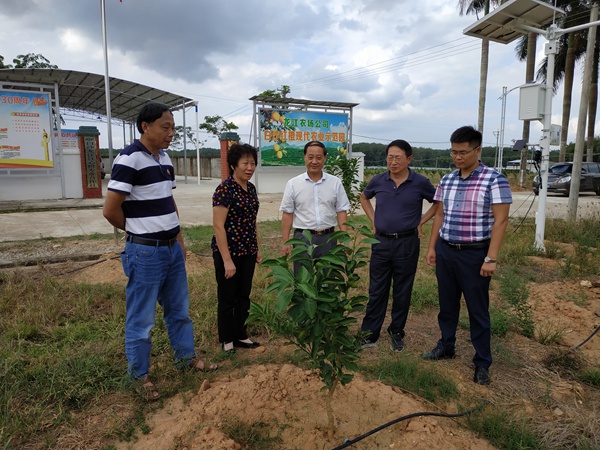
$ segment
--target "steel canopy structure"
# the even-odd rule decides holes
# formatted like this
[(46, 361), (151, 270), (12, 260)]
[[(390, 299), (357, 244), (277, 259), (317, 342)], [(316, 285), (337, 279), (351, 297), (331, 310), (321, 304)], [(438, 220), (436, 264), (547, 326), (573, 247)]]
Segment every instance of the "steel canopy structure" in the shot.
[(474, 37), (482, 38), (486, 38), (492, 41), (504, 44), (510, 43), (523, 35), (525, 27), (542, 27), (550, 24), (557, 15), (560, 16), (564, 14), (563, 10), (555, 7), (543, 1), (537, 0), (513, 0), (505, 3), (494, 10), (464, 30), (463, 34)]
[[(14, 87), (20, 90), (40, 90), (39, 85), (57, 86), (58, 100), (61, 109), (69, 109), (85, 117), (107, 116), (105, 86), (104, 75), (61, 69), (0, 69), (0, 87)], [(141, 107), (147, 102), (154, 101), (168, 105), (172, 109), (179, 109), (190, 106), (194, 106), (195, 102), (190, 98), (165, 91), (141, 84), (117, 78), (110, 77), (110, 101), (112, 118), (125, 122), (134, 123)]]

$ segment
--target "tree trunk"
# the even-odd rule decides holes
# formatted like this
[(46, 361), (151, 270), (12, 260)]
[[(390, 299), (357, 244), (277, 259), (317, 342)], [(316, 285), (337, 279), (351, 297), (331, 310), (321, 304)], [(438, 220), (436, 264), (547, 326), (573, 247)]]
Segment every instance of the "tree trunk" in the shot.
[(326, 399), (326, 407), (328, 419), (328, 435), (331, 439), (334, 435), (335, 431), (335, 422), (331, 402), (334, 393), (338, 383), (338, 379), (334, 379), (331, 386), (327, 392)]
[(596, 117), (596, 112), (598, 100), (598, 85), (597, 80), (592, 82), (590, 89), (589, 105), (588, 114), (588, 130), (587, 141), (586, 162), (593, 162), (594, 146), (595, 123)]
[[(537, 33), (533, 32), (529, 32), (527, 39), (527, 49), (526, 72), (526, 77), (525, 82), (527, 83), (533, 81), (535, 73), (535, 59), (536, 55)], [(526, 176), (528, 164), (528, 146), (525, 146), (521, 152), (520, 172), (518, 185), (521, 187), (526, 187)], [(529, 144), (530, 132), (530, 121), (526, 120), (523, 123), (522, 139), (524, 139), (526, 144)]]
[(572, 91), (574, 75), (575, 61), (575, 54), (578, 43), (579, 37), (576, 32), (569, 35), (568, 42), (569, 42), (566, 56), (564, 72), (564, 82), (563, 86), (564, 90), (561, 132), (559, 159), (560, 162), (564, 162), (566, 158), (566, 151), (571, 105)]
[(594, 137), (595, 133), (595, 123), (597, 111), (598, 95), (598, 66), (600, 54), (597, 42), (596, 44), (594, 54), (594, 63), (592, 71), (592, 77), (589, 96), (588, 119), (588, 127), (586, 161), (589, 162), (593, 162), (593, 158), (595, 147), (595, 141)]
[(483, 37), (482, 42), (481, 56), (480, 79), (479, 101), (478, 116), (478, 130), (483, 134), (484, 126), (484, 119), (486, 98), (487, 82), (488, 67), (489, 51), (489, 40)]

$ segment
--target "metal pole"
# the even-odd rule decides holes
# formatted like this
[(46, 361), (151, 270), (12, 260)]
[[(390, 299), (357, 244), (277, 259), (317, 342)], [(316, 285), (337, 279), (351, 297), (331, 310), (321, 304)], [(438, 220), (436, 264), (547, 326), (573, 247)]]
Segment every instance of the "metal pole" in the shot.
[(108, 65), (107, 37), (106, 28), (105, 0), (101, 0), (102, 31), (105, 71), (105, 93), (106, 105), (107, 127), (107, 132), (109, 155), (109, 166), (108, 170), (112, 170), (113, 158), (112, 135), (112, 120), (111, 113), (110, 90), (110, 83)]
[(200, 185), (201, 175), (201, 163), (200, 159), (199, 138), (199, 116), (198, 101), (194, 102), (195, 111), (196, 133), (196, 145), (197, 167), (197, 177), (198, 185)]
[(543, 122), (542, 136), (540, 140), (540, 145), (542, 153), (541, 166), (541, 184), (539, 189), (538, 208), (536, 216), (535, 248), (540, 251), (545, 252), (544, 240), (546, 212), (547, 186), (548, 176), (550, 137), (552, 106), (552, 101), (557, 34), (556, 35), (557, 26), (553, 24), (547, 29), (547, 37), (548, 41), (545, 46), (545, 52), (547, 56), (547, 68), (545, 104)]
[(495, 130), (497, 131), (493, 131), (493, 133), (496, 138), (496, 149), (494, 158), (494, 162), (493, 166), (497, 169), (497, 165), (499, 148), (499, 138), (500, 130)]
[(186, 143), (187, 139), (186, 120), (186, 106), (184, 101), (182, 108), (183, 116), (183, 140), (184, 162), (184, 181), (187, 185), (187, 148)]
[(499, 144), (499, 158), (498, 171), (502, 174), (503, 160), (504, 136), (505, 132), (506, 107), (508, 91), (506, 86), (503, 87), (502, 102), (502, 107), (501, 124)]
[(65, 173), (64, 158), (64, 154), (62, 146), (61, 130), (62, 128), (60, 111), (59, 87), (57, 81), (54, 84), (54, 93), (55, 103), (54, 103), (56, 114), (56, 122), (57, 134), (58, 138), (56, 144), (59, 151), (60, 176), (61, 180), (61, 191), (62, 199), (66, 199)]

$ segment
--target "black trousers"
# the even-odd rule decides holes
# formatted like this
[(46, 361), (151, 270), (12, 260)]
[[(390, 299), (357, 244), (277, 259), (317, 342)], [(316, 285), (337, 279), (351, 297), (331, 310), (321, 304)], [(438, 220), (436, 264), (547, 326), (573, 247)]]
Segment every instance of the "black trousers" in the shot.
[(393, 333), (399, 333), (404, 337), (404, 328), (407, 321), (411, 298), (412, 290), (420, 252), (420, 240), (416, 233), (406, 237), (395, 239), (386, 238), (378, 235), (375, 237), (381, 242), (372, 246), (370, 265), (369, 299), (361, 328), (362, 331), (370, 332), (369, 341), (376, 342), (379, 338), (387, 309), (391, 286), (393, 281), (391, 322), (390, 329)]
[[(317, 258), (328, 253), (337, 243), (336, 241), (327, 242), (331, 236), (331, 234), (327, 234), (323, 235), (312, 235), (312, 244), (319, 246), (314, 249), (313, 255), (313, 259)], [(294, 230), (293, 238), (300, 239), (307, 243), (309, 243), (304, 236), (301, 231)], [(293, 264), (294, 269), (294, 273), (296, 276), (300, 267), (300, 263), (296, 261)]]
[(250, 301), (250, 296), (257, 255), (233, 256), (232, 259), (236, 268), (236, 273), (232, 278), (226, 279), (223, 259), (220, 252), (213, 252), (213, 257), (217, 284), (218, 304), (218, 315), (217, 319), (218, 325), (219, 342), (225, 343), (248, 338), (247, 332), (246, 321), (249, 315)]
[(489, 368), (492, 363), (491, 344), (491, 324), (489, 312), (489, 289), (491, 277), (484, 277), (480, 276), (480, 270), (487, 252), (487, 248), (455, 250), (438, 239), (436, 246), (436, 275), (438, 282), (438, 290), (440, 311), (438, 315), (438, 321), (441, 333), (441, 338), (437, 345), (445, 349), (455, 349), (456, 331), (459, 319), (461, 303), (461, 297), (464, 296), (469, 316), (471, 341), (475, 351), (473, 361), (476, 367)]

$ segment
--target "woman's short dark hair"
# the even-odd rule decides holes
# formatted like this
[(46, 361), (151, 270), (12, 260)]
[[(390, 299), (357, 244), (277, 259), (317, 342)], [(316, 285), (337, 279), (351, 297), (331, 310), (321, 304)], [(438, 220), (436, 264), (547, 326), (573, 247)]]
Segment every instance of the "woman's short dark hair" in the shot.
[(398, 147), (402, 150), (403, 150), (407, 158), (408, 157), (412, 155), (412, 148), (410, 144), (406, 141), (401, 139), (397, 139), (388, 144), (386, 148), (386, 157), (388, 154), (388, 152), (391, 147)]
[(144, 134), (142, 127), (142, 123), (145, 122), (151, 124), (162, 116), (165, 111), (171, 112), (169, 107), (164, 104), (156, 102), (151, 102), (144, 105), (140, 111), (137, 118), (137, 128), (140, 134)]
[(240, 159), (245, 156), (252, 156), (254, 160), (255, 164), (257, 164), (257, 152), (256, 148), (248, 144), (234, 143), (229, 149), (227, 153), (227, 163), (230, 170), (230, 174), (233, 174), (234, 169), (238, 164)]
[(316, 146), (322, 148), (325, 156), (327, 155), (327, 150), (325, 146), (322, 142), (318, 141), (311, 141), (307, 143), (306, 143), (304, 147), (304, 155), (306, 155), (308, 147), (312, 146)]
[(452, 134), (450, 138), (450, 142), (455, 144), (468, 143), (473, 148), (479, 147), (482, 143), (482, 133), (478, 131), (478, 130), (471, 126), (464, 126), (455, 130)]

